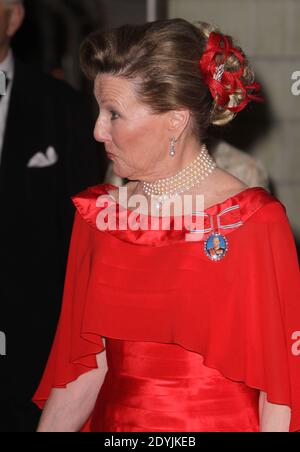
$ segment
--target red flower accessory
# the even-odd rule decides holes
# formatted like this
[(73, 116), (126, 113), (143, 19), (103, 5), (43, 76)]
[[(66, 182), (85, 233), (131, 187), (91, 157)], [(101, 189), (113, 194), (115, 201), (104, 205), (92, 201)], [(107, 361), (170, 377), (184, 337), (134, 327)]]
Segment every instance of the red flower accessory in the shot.
[[(200, 69), (203, 75), (205, 84), (207, 84), (214, 99), (217, 105), (226, 106), (227, 109), (234, 112), (240, 112), (252, 100), (260, 102), (264, 102), (263, 97), (251, 93), (252, 90), (256, 91), (260, 90), (261, 86), (257, 81), (247, 85), (241, 80), (244, 72), (245, 58), (240, 51), (233, 47), (227, 37), (216, 32), (212, 32), (209, 37), (206, 49), (199, 62)], [(233, 54), (239, 59), (240, 64), (236, 71), (232, 72), (225, 70), (225, 63), (228, 57)], [(244, 97), (239, 106), (231, 107), (227, 106), (230, 101), (230, 95), (237, 93), (237, 90)], [(219, 63), (215, 62), (217, 54), (222, 57)]]

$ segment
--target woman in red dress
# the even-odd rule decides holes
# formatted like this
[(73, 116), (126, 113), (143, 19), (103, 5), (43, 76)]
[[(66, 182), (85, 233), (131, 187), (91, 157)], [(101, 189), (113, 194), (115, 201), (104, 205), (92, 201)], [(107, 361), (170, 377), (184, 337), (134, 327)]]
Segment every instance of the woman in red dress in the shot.
[[(179, 18), (95, 33), (87, 38), (81, 49), (82, 65), (88, 77), (95, 81), (95, 96), (101, 109), (95, 128), (95, 138), (104, 143), (116, 174), (130, 180), (122, 189), (107, 183), (90, 187), (72, 198), (76, 209), (68, 261), (61, 316), (49, 360), (34, 400), (43, 411), (38, 431), (61, 431), (118, 432), (149, 431), (219, 432), (300, 431), (300, 292), (299, 269), (295, 245), (285, 207), (263, 188), (245, 186), (242, 182), (216, 166), (204, 143), (209, 124), (225, 125), (252, 100), (262, 100), (257, 93), (259, 87), (242, 51), (230, 38), (202, 23), (195, 25)], [(191, 201), (189, 210), (178, 212), (174, 202), (167, 216), (164, 209), (170, 200), (186, 201), (186, 194)], [(223, 253), (209, 253), (217, 241)], [(138, 203), (139, 209), (132, 209), (134, 202)]]

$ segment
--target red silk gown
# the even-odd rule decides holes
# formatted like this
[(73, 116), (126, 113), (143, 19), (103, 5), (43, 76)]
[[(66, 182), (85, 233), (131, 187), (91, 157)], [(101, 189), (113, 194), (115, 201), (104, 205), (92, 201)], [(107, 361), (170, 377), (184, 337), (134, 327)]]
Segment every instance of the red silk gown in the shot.
[[(249, 188), (205, 210), (205, 237), (198, 241), (186, 241), (186, 225), (180, 230), (174, 229), (174, 217), (169, 230), (137, 229), (101, 229), (101, 214), (114, 208), (117, 220), (128, 220), (131, 213), (115, 202), (107, 190), (117, 188), (109, 184), (101, 184), (87, 189), (72, 198), (77, 209), (71, 239), (61, 315), (51, 353), (42, 379), (33, 400), (42, 409), (53, 388), (61, 388), (97, 366), (96, 355), (106, 349), (108, 369), (92, 414), (82, 431), (99, 432), (146, 431), (259, 432), (258, 398), (260, 391), (266, 392), (269, 402), (290, 406), (292, 411), (290, 431), (300, 431), (300, 291), (299, 268), (295, 244), (284, 206), (261, 187)], [(228, 251), (221, 261), (212, 261), (205, 252), (203, 244), (212, 225), (227, 238)], [(138, 219), (151, 220), (142, 214)]]
[(246, 432), (259, 432), (258, 405), (258, 391), (250, 388), (244, 384), (235, 382), (225, 378), (216, 370), (204, 366), (202, 356), (197, 353), (188, 351), (176, 344), (164, 344), (152, 342), (128, 341), (106, 338), (106, 347), (108, 370), (104, 383), (101, 389), (91, 422), (90, 432), (128, 432), (135, 431), (168, 432), (172, 431), (183, 432), (221, 432), (225, 431)]

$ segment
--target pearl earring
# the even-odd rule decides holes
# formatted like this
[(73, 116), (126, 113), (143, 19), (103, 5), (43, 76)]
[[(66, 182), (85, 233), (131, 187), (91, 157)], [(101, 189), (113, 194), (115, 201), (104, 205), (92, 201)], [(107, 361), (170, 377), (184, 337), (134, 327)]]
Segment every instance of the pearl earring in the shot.
[(170, 156), (174, 157), (176, 152), (175, 147), (176, 142), (176, 138), (174, 136), (171, 141), (170, 150), (169, 152)]

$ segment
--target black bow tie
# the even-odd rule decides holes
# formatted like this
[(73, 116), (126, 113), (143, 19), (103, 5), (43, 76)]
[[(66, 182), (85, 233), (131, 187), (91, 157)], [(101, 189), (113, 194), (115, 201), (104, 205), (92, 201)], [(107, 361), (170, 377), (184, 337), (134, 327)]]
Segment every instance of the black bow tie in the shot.
[[(10, 79), (6, 76), (8, 75), (4, 72), (6, 84), (6, 87), (5, 90), (7, 94), (8, 85), (9, 87)], [(1, 101), (4, 96), (0, 95), (0, 103)]]

